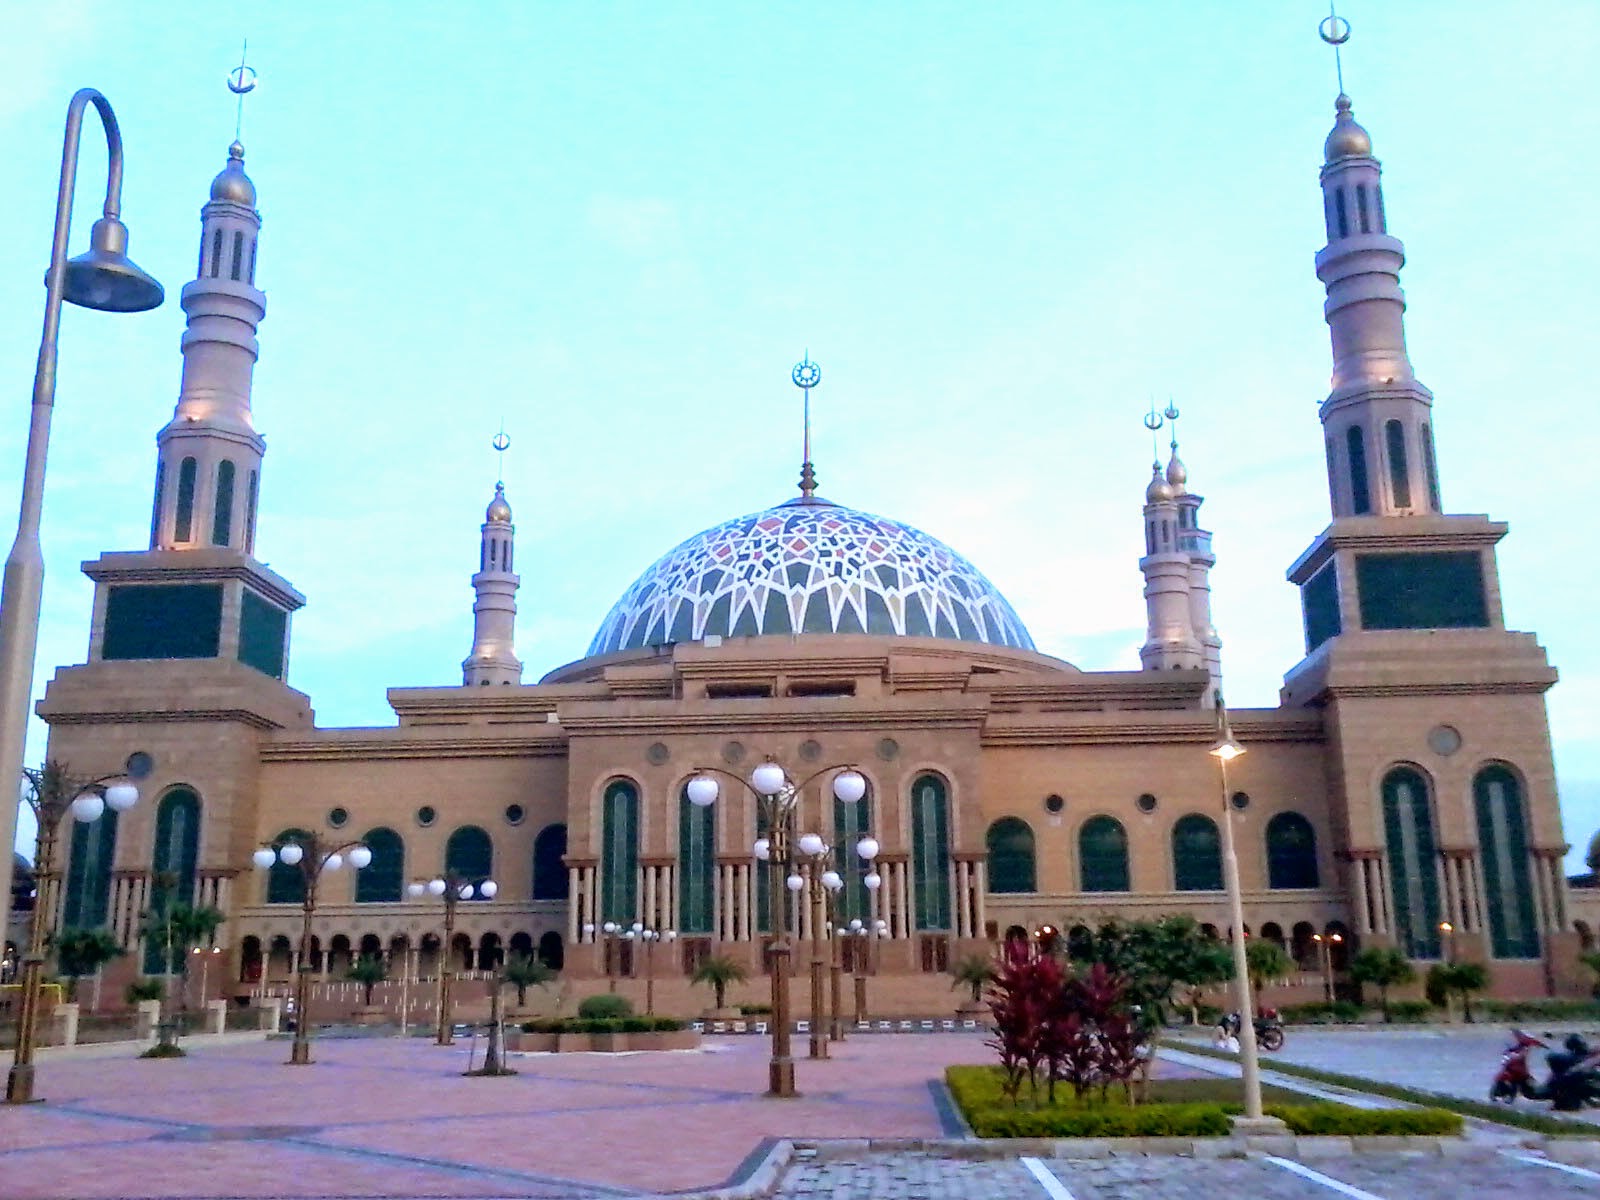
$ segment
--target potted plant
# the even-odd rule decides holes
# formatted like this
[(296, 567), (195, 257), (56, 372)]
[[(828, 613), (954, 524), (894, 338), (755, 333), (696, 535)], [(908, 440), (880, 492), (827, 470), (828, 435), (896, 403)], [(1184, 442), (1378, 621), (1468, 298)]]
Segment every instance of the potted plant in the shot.
[(958, 1007), (958, 1013), (968, 1015), (985, 1011), (982, 995), (983, 990), (995, 977), (994, 963), (989, 956), (974, 954), (960, 960), (949, 970), (953, 978), (952, 989), (964, 986), (970, 989), (971, 995), (970, 1001), (964, 1002)]
[(740, 963), (729, 956), (713, 956), (701, 961), (691, 978), (692, 984), (705, 984), (712, 987), (715, 999), (715, 1007), (704, 1015), (709, 1019), (718, 1020), (738, 1019), (742, 1015), (740, 1010), (729, 1008), (726, 1003), (726, 992), (729, 985), (745, 982), (747, 975)]

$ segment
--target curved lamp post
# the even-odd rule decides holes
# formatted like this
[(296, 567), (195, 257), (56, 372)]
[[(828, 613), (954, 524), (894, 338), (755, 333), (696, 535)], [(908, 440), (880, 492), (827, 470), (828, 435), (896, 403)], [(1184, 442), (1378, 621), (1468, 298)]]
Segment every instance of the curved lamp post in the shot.
[[(641, 922), (634, 922), (631, 927), (620, 932), (622, 940), (630, 942), (638, 942), (643, 945), (646, 971), (646, 1015), (654, 1015), (654, 980), (653, 961), (654, 947), (659, 942), (664, 941), (670, 944), (676, 940), (677, 934), (675, 930), (659, 931), (645, 927)], [(616, 934), (615, 923), (607, 923)]]
[[(859, 1026), (869, 1020), (866, 985), (866, 977), (873, 967), (872, 958), (877, 940), (888, 935), (887, 922), (881, 919), (874, 920), (869, 924), (859, 919), (852, 919), (847, 929), (841, 930), (842, 934), (856, 938), (853, 959), (854, 1021)], [(875, 871), (868, 875), (867, 886), (874, 891), (882, 884)]]
[(1242, 907), (1242, 891), (1237, 861), (1228, 775), (1229, 764), (1246, 752), (1234, 739), (1220, 692), (1216, 698), (1218, 721), (1218, 739), (1209, 752), (1218, 762), (1221, 784), (1224, 882), (1228, 900), (1233, 933), (1232, 946), (1234, 964), (1236, 1005), (1239, 1016), (1240, 1058), (1246, 1121), (1259, 1122), (1263, 1119), (1257, 1044), (1254, 1026), (1255, 1009), (1248, 966)]
[(59, 826), (69, 809), (77, 822), (88, 823), (97, 820), (107, 808), (120, 813), (138, 802), (138, 788), (116, 775), (88, 779), (73, 777), (65, 765), (52, 759), (39, 769), (23, 769), (29, 788), (27, 799), (35, 815), (37, 826), (34, 864), (37, 887), (21, 981), (21, 1000), (13, 1064), (8, 1075), (6, 1102), (20, 1104), (34, 1100), (34, 1052), (47, 930), (53, 922), (57, 889), (54, 862)]
[[(832, 928), (837, 900), (846, 882), (834, 865), (835, 851), (816, 834), (806, 834), (799, 841), (799, 848), (806, 861), (806, 874), (812, 906), (813, 956), (811, 966), (811, 990), (812, 1006), (809, 1057), (828, 1058), (828, 1042), (844, 1039), (842, 1015), (839, 939), (831, 936), (826, 961), (823, 956), (824, 939)], [(865, 884), (873, 891), (882, 883), (872, 865), (880, 849), (877, 839), (864, 835), (856, 844), (855, 850), (868, 876), (877, 882)], [(828, 976), (828, 1008), (825, 1031), (822, 1003), (824, 968)]]
[[(703, 807), (715, 802), (720, 791), (716, 776), (727, 777), (746, 789), (757, 802), (758, 826), (767, 832), (751, 848), (756, 859), (769, 864), (770, 894), (773, 899), (771, 960), (772, 1051), (769, 1066), (769, 1098), (797, 1097), (790, 1041), (789, 970), (790, 955), (788, 895), (805, 888), (805, 880), (798, 872), (806, 859), (800, 843), (821, 845), (820, 836), (797, 834), (800, 801), (806, 786), (829, 772), (836, 772), (831, 784), (834, 797), (846, 804), (860, 801), (867, 791), (866, 779), (850, 764), (836, 764), (820, 769), (796, 785), (783, 767), (770, 757), (753, 770), (748, 781), (717, 768), (699, 768), (685, 787), (692, 804)], [(820, 962), (813, 962), (813, 1040), (816, 1036), (820, 1009)]]
[[(54, 402), (61, 302), (103, 311), (138, 312), (159, 307), (164, 297), (162, 286), (126, 257), (127, 230), (120, 220), (120, 197), (123, 168), (121, 135), (109, 101), (94, 89), (81, 89), (71, 99), (67, 113), (42, 332), (35, 377), (16, 538), (5, 565), (0, 594), (0, 780), (11, 781), (21, 774), (32, 687), (44, 569), (39, 533), (50, 425)], [(96, 109), (107, 137), (108, 167), (103, 213), (92, 229), (90, 251), (70, 261), (66, 258), (83, 114), (91, 103)], [(0, 804), (0, 845), (9, 846), (14, 838), (16, 809), (9, 801)], [(0, 854), (0, 896), (10, 896), (11, 858)]]
[(1324, 978), (1326, 1001), (1331, 1004), (1334, 999), (1334, 991), (1331, 958), (1331, 944), (1343, 943), (1342, 933), (1334, 932), (1329, 934), (1313, 933), (1312, 939), (1319, 947), (1321, 962)]
[(341, 869), (346, 859), (357, 871), (371, 864), (372, 851), (358, 840), (331, 846), (316, 834), (298, 834), (258, 848), (251, 857), (256, 869), (266, 870), (277, 864), (298, 870), (302, 884), (302, 926), (295, 986), (295, 1029), (288, 1066), (311, 1064), (309, 999), (310, 995), (312, 922), (316, 911), (318, 887), (324, 875)]
[(424, 881), (413, 881), (406, 890), (412, 898), (420, 898), (424, 895), (442, 899), (444, 903), (444, 935), (441, 947), (436, 1040), (437, 1046), (453, 1045), (452, 989), (454, 974), (452, 944), (456, 906), (459, 902), (479, 897), (486, 900), (493, 899), (498, 890), (498, 884), (491, 879), (484, 879), (475, 884), (468, 878), (449, 870), (443, 875)]

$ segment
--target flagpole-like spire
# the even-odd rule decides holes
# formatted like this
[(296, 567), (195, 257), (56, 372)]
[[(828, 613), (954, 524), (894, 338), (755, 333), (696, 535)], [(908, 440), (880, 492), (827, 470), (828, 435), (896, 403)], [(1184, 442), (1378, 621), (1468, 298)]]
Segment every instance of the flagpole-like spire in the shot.
[(816, 478), (811, 456), (811, 434), (809, 401), (811, 389), (820, 382), (821, 374), (820, 366), (810, 361), (808, 349), (801, 362), (795, 365), (791, 373), (792, 380), (804, 393), (803, 418), (803, 444), (800, 486), (802, 504), (813, 502), (816, 489)]

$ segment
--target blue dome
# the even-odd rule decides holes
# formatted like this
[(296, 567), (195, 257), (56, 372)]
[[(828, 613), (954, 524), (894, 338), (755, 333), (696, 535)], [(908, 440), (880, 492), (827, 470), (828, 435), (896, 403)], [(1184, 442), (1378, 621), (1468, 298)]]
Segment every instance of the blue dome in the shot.
[(610, 610), (589, 647), (589, 655), (704, 639), (708, 635), (731, 637), (802, 633), (846, 633), (938, 637), (1033, 650), (1032, 639), (1009, 603), (975, 567), (940, 541), (908, 525), (820, 500), (796, 501), (728, 521), (685, 540), (644, 572)]

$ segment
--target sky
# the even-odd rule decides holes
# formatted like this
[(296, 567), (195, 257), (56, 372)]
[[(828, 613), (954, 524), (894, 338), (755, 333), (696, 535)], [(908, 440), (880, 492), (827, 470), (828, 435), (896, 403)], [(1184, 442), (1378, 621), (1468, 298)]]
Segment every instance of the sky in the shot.
[[(1318, 171), (1337, 89), (1318, 4), (1293, 0), (1102, 3), (464, 3), (460, 5), (7, 1), (0, 70), (0, 375), (15, 399), (0, 427), (0, 539), (20, 482), (65, 107), (76, 86), (97, 86), (114, 104), (127, 146), (123, 209), (133, 258), (167, 285), (168, 303), (145, 316), (66, 311), (43, 531), (47, 573), (35, 689), (86, 654), (92, 590), (80, 562), (147, 543), (157, 430), (170, 418), (180, 377), (181, 287), (194, 274), (201, 207), (235, 130), (227, 79), (245, 37), (261, 84), (245, 103), (243, 138), (264, 221), (256, 280), (269, 297), (253, 400), (266, 441), (257, 553), (309, 598), (294, 620), (289, 683), (311, 696), (320, 726), (393, 724), (386, 687), (457, 684), (470, 641), (479, 527), (498, 472), (490, 439), (505, 422), (505, 486), (518, 518), (519, 648), (528, 681), (582, 656), (608, 608), (646, 565), (693, 532), (794, 495), (802, 419), (789, 368), (808, 351), (825, 373), (813, 396), (814, 456), (824, 496), (923, 528), (967, 556), (1008, 596), (1041, 649), (1087, 669), (1134, 669), (1143, 632), (1141, 507), (1152, 447), (1140, 420), (1152, 400), (1179, 406), (1182, 451), (1215, 539), (1214, 603), (1230, 707), (1269, 707), (1303, 649), (1297, 596), (1283, 572), (1329, 521), (1318, 413), (1331, 366), (1313, 257), (1324, 241)], [(1445, 508), (1510, 522), (1498, 559), (1508, 626), (1536, 633), (1563, 677), (1548, 699), (1568, 840), (1580, 849), (1600, 823), (1600, 645), (1590, 632), (1598, 571), (1587, 528), (1592, 413), (1587, 369), (1600, 270), (1592, 213), (1600, 7), (1588, 1), (1349, 3), (1344, 83), (1383, 163), (1389, 230), (1407, 244), (1408, 346), (1430, 389)], [(87, 122), (72, 253), (83, 250), (105, 181), (93, 117)], [(42, 758), (45, 729), (35, 721), (28, 758)]]

